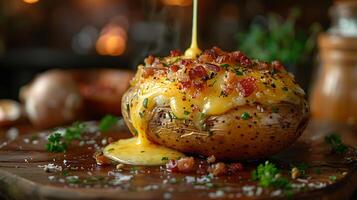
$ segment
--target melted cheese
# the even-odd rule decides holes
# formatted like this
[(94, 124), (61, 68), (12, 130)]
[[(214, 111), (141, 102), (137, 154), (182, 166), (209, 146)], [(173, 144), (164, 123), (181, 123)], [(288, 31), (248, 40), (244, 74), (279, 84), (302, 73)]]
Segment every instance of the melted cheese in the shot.
[[(164, 97), (164, 101), (169, 99), (171, 107), (176, 117), (184, 118), (187, 114), (187, 112), (193, 112), (186, 103), (182, 101), (182, 95), (177, 95), (177, 88), (174, 86), (164, 87), (164, 85), (159, 85), (152, 87), (148, 81), (149, 84), (142, 84), (143, 86), (140, 90), (137, 99), (132, 102), (133, 104), (130, 114), (133, 126), (137, 130), (138, 136), (134, 138), (125, 140), (119, 140), (119, 141), (109, 145), (103, 150), (104, 155), (112, 159), (125, 164), (142, 165), (160, 165), (165, 163), (167, 159), (176, 159), (184, 156), (182, 153), (154, 144), (146, 138), (147, 124), (148, 120), (147, 116), (149, 115), (154, 104), (154, 98), (162, 93), (162, 89), (166, 89)], [(202, 52), (199, 48), (197, 42), (197, 10), (198, 4), (197, 0), (194, 0), (193, 11), (192, 36), (192, 40), (190, 48), (185, 51), (185, 58), (195, 58)], [(147, 105), (142, 104), (147, 100)], [(202, 101), (202, 98), (197, 101)]]
[(194, 59), (195, 58), (199, 55), (200, 55), (202, 51), (199, 49), (197, 39), (197, 16), (198, 4), (198, 0), (194, 0), (193, 8), (193, 12), (192, 29), (192, 35), (191, 44), (190, 48), (185, 51), (185, 57), (188, 58)]
[[(248, 73), (243, 77), (252, 77), (257, 79), (255, 92), (246, 98), (237, 91), (232, 92), (227, 95), (222, 95), (227, 75), (225, 70), (221, 70), (214, 79), (208, 80), (204, 89), (198, 93), (180, 90), (177, 80), (171, 80), (168, 76), (141, 78), (145, 67), (140, 65), (137, 73), (131, 84), (137, 89), (137, 93), (131, 100), (129, 114), (132, 125), (135, 129), (134, 138), (121, 140), (111, 144), (104, 148), (103, 152), (105, 156), (111, 159), (122, 163), (136, 165), (161, 165), (166, 163), (168, 159), (177, 159), (184, 156), (182, 153), (150, 142), (147, 137), (148, 123), (152, 115), (152, 111), (155, 106), (169, 106), (172, 113), (168, 114), (180, 119), (190, 119), (195, 123), (198, 129), (203, 116), (208, 116), (221, 115), (238, 106), (242, 106), (248, 104), (253, 106), (253, 103), (270, 104), (279, 103), (283, 101), (298, 103), (301, 99), (297, 94), (303, 90), (293, 83), (293, 78), (289, 77), (274, 79), (273, 83), (262, 79), (263, 75), (262, 72), (254, 71)], [(193, 12), (192, 41), (190, 48), (185, 51), (184, 59), (194, 59), (202, 53), (197, 44), (197, 0), (194, 0)], [(271, 87), (267, 87), (267, 83), (276, 85), (277, 90)], [(281, 87), (288, 87), (289, 91), (282, 91)], [(179, 71), (175, 73), (184, 73)]]

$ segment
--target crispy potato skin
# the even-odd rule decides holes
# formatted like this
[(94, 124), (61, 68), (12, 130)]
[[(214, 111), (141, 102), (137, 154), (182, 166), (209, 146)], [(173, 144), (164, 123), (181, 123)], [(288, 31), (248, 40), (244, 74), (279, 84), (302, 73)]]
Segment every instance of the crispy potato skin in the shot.
[[(206, 130), (201, 130), (190, 120), (171, 119), (166, 113), (170, 112), (170, 106), (155, 107), (151, 113), (147, 134), (148, 140), (185, 153), (191, 153), (206, 156), (214, 155), (217, 159), (232, 160), (255, 159), (265, 157), (276, 153), (291, 145), (302, 133), (307, 124), (309, 116), (309, 111), (306, 101), (301, 105), (296, 105), (286, 102), (282, 102), (277, 105), (268, 105), (279, 107), (279, 112), (273, 113), (263, 106), (258, 109), (257, 106), (241, 106), (233, 109), (224, 114), (217, 116), (210, 116), (205, 120)], [(136, 92), (136, 88), (132, 86), (125, 94), (122, 101), (122, 111), (124, 119), (130, 130), (134, 132), (130, 117), (127, 109), (127, 105), (132, 97)], [(245, 111), (255, 118), (246, 119), (246, 120), (239, 118)]]

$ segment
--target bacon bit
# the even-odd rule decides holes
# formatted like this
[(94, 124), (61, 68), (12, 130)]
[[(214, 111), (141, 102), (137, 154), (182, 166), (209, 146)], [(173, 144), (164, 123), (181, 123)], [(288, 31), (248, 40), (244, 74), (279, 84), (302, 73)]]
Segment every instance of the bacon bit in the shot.
[(103, 166), (103, 165), (107, 165), (111, 164), (111, 162), (108, 158), (104, 156), (102, 152), (96, 152), (93, 156), (93, 157), (96, 161), (97, 164)]
[(170, 70), (174, 72), (177, 72), (179, 70), (179, 66), (177, 65), (172, 65), (171, 67), (170, 65)]
[(233, 163), (228, 166), (228, 171), (232, 174), (236, 174), (244, 169), (243, 165), (240, 163)]
[(178, 164), (177, 160), (170, 160), (167, 164), (166, 162), (166, 167), (168, 171), (172, 172), (176, 173), (174, 172), (179, 172), (178, 165)]
[(207, 171), (211, 173), (215, 176), (225, 175), (228, 171), (227, 170), (226, 164), (222, 162), (218, 162), (220, 163), (217, 163), (213, 165), (210, 166)]
[(266, 62), (259, 62), (258, 66), (257, 64), (257, 69), (260, 70), (268, 70), (270, 68), (270, 64)]
[(216, 161), (216, 159), (214, 155), (210, 155), (212, 156), (207, 157), (207, 163), (215, 163)]
[(222, 54), (223, 52), (221, 49), (215, 46), (212, 48), (212, 52), (213, 50), (215, 54), (218, 55)]
[(202, 66), (198, 66), (194, 68), (189, 71), (189, 75), (190, 79), (195, 79), (197, 78), (202, 79), (206, 77), (207, 77), (207, 73), (204, 67)]
[(181, 56), (182, 54), (182, 52), (180, 50), (176, 49), (177, 50), (172, 50), (170, 51), (170, 55), (173, 57)]
[(278, 61), (273, 61), (272, 64), (273, 69), (280, 71), (285, 69), (283, 65), (281, 65), (283, 64)]
[(186, 157), (179, 159), (177, 162), (177, 167), (179, 172), (188, 173), (188, 172), (192, 172), (194, 170), (195, 162), (194, 158), (192, 157)]
[(154, 56), (150, 55), (144, 60), (145, 64), (150, 65), (154, 62), (155, 58)]
[(220, 67), (214, 64), (207, 63), (205, 64), (207, 69), (217, 72), (218, 72), (222, 69)]
[(191, 87), (192, 86), (192, 82), (190, 81), (181, 81), (179, 86), (181, 90), (182, 89), (187, 89)]
[(243, 53), (239, 51), (236, 51), (231, 53), (232, 54), (232, 58), (236, 61), (239, 62), (240, 65), (245, 66), (251, 66), (253, 64), (251, 60)]
[(211, 61), (215, 59), (221, 54), (223, 53), (222, 50), (217, 47), (213, 47), (212, 49), (206, 50), (205, 50), (201, 56), (210, 56), (206, 58), (212, 59), (211, 60)]
[(216, 58), (216, 62), (220, 64), (224, 63), (231, 62), (230, 56), (228, 54), (224, 54), (224, 55), (219, 56)]
[(198, 170), (197, 168), (196, 173), (202, 175), (207, 174), (207, 166), (202, 164), (199, 164), (198, 166)]
[(145, 68), (144, 67), (142, 76), (145, 78), (147, 78), (153, 75), (154, 73), (154, 69), (152, 68)]
[(113, 143), (115, 141), (112, 137), (108, 137), (107, 141), (109, 145), (110, 144)]
[(187, 66), (193, 63), (193, 61), (191, 60), (183, 59), (182, 61), (181, 59), (181, 64), (185, 66)]
[(239, 82), (239, 90), (242, 94), (244, 97), (248, 97), (249, 96), (253, 93), (256, 88), (255, 82), (256, 80), (252, 77), (248, 77), (250, 78), (246, 78), (240, 81)]
[(216, 59), (211, 56), (212, 55), (203, 54), (200, 56), (199, 56), (198, 60), (202, 63), (212, 62)]
[[(200, 81), (201, 82), (194, 82), (193, 85), (194, 89), (196, 89), (196, 91), (202, 91), (204, 87), (204, 83)], [(194, 96), (196, 96), (195, 94)]]
[(236, 89), (237, 85), (239, 81), (239, 80), (235, 73), (234, 73), (230, 71), (228, 72), (227, 73), (227, 77), (225, 81), (226, 84), (223, 91), (225, 94), (229, 94), (230, 93), (235, 89)]

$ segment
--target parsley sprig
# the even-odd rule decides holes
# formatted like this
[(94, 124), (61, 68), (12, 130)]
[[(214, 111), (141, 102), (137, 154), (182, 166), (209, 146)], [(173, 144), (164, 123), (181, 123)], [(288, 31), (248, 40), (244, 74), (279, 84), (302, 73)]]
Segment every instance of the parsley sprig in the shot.
[(266, 161), (264, 164), (260, 164), (252, 173), (252, 180), (257, 181), (258, 181), (260, 186), (263, 187), (271, 187), (279, 189), (284, 189), (285, 193), (287, 194), (291, 194), (292, 187), (290, 181), (284, 177), (280, 176), (280, 171), (274, 164), (269, 162), (270, 161)]
[(333, 133), (325, 137), (325, 142), (331, 146), (332, 153), (333, 152), (338, 154), (342, 154), (345, 153), (348, 149), (348, 147), (344, 144), (342, 142), (341, 137), (340, 135), (336, 133)]
[(100, 132), (106, 132), (116, 124), (117, 124), (117, 123), (119, 119), (118, 117), (111, 115), (106, 115), (106, 116), (102, 118), (100, 122), (98, 127)]
[(66, 151), (70, 143), (74, 140), (80, 140), (82, 137), (83, 132), (84, 132), (86, 127), (85, 124), (79, 122), (75, 122), (72, 126), (65, 129), (63, 134), (61, 131), (56, 131), (48, 137), (48, 141), (46, 144), (46, 150), (50, 152), (62, 152)]

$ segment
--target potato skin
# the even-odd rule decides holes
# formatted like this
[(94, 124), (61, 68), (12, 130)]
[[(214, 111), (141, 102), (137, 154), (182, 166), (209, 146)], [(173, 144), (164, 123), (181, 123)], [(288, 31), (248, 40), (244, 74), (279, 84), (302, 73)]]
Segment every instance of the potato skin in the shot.
[[(265, 157), (276, 153), (291, 145), (302, 133), (307, 124), (309, 116), (309, 111), (306, 101), (300, 105), (296, 105), (286, 102), (279, 103), (281, 104), (265, 106), (241, 106), (233, 109), (224, 114), (217, 116), (210, 116), (205, 120), (206, 130), (200, 130), (192, 121), (188, 120), (172, 119), (166, 113), (171, 111), (169, 106), (157, 106), (152, 110), (147, 132), (148, 139), (151, 141), (184, 153), (189, 153), (206, 156), (214, 155), (217, 159), (232, 160), (255, 159)], [(132, 87), (125, 94), (122, 101), (122, 111), (124, 119), (130, 130), (134, 132), (126, 105), (129, 103), (132, 96), (136, 94), (136, 88)], [(245, 112), (249, 113), (252, 117), (246, 120), (239, 118)], [(274, 106), (279, 109), (277, 113), (273, 113), (271, 108)]]

